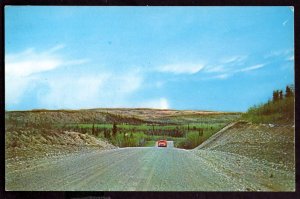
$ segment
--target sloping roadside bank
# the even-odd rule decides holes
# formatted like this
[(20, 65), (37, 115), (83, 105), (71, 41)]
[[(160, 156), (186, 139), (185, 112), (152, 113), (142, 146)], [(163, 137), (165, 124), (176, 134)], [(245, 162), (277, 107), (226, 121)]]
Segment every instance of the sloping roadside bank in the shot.
[(66, 157), (68, 154), (72, 154), (81, 152), (85, 151), (86, 152), (97, 150), (107, 150), (117, 148), (111, 144), (106, 141), (98, 139), (94, 137), (87, 134), (83, 134), (76, 132), (49, 130), (42, 131), (35, 129), (29, 129), (25, 130), (18, 130), (11, 132), (6, 132), (5, 141), (5, 161), (6, 169), (12, 170), (16, 170), (28, 167), (34, 165), (31, 162), (49, 158), (51, 157), (56, 158)]
[(227, 152), (244, 156), (254, 159), (262, 160), (279, 164), (290, 169), (295, 169), (295, 142), (294, 127), (290, 125), (275, 125), (259, 124), (255, 124), (244, 122), (236, 122), (231, 124), (224, 128), (202, 144), (193, 150), (212, 150), (216, 151)]
[(212, 164), (217, 161), (218, 165), (211, 165), (222, 170), (222, 173), (226, 173), (236, 177), (238, 177), (246, 182), (256, 182), (266, 188), (275, 191), (295, 191), (295, 136), (294, 127), (290, 125), (258, 124), (254, 124), (242, 121), (233, 123), (225, 127), (205, 142), (191, 151), (196, 155), (200, 157), (205, 157), (208, 153)]

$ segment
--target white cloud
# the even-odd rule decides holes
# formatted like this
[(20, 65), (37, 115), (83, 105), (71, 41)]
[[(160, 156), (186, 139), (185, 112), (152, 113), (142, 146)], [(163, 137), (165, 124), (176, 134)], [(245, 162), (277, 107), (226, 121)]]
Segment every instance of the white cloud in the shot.
[[(56, 52), (64, 47), (64, 45), (59, 45), (50, 49), (40, 52), (30, 49), (24, 51), (20, 53), (5, 55), (5, 67), (6, 105), (13, 106), (19, 104), (24, 98), (26, 93), (34, 88), (34, 95), (29, 98), (34, 98), (37, 102), (36, 106), (50, 109), (71, 108), (76, 109), (80, 108), (103, 107), (120, 107), (130, 105), (127, 100), (129, 99), (130, 95), (140, 89), (143, 83), (143, 77), (139, 70), (135, 69), (124, 72), (116, 72), (103, 69), (99, 72), (95, 71), (91, 74), (91, 71), (87, 72), (67, 74), (62, 73), (58, 74), (54, 73), (46, 78), (43, 72), (54, 71), (60, 67), (68, 65), (77, 65), (90, 61), (86, 59), (76, 59), (68, 60)], [(166, 107), (165, 101), (161, 101), (158, 107)]]
[(106, 75), (95, 75), (93, 76), (67, 77), (60, 77), (48, 82), (49, 89), (47, 93), (39, 96), (38, 101), (39, 99), (39, 103), (42, 107), (49, 108), (86, 108), (90, 105), (92, 106), (96, 104), (99, 100), (100, 95), (99, 94), (104, 85), (105, 81), (110, 77)]
[(62, 65), (62, 60), (54, 56), (45, 54), (41, 54), (37, 53), (30, 49), (21, 53), (17, 54), (9, 54), (5, 56), (5, 75), (11, 76), (24, 77), (29, 76), (36, 73), (52, 70), (56, 68), (61, 65)]
[(158, 68), (157, 70), (161, 72), (164, 72), (176, 74), (194, 74), (200, 71), (204, 68), (204, 65), (202, 64), (173, 64), (169, 65), (165, 65)]
[(32, 48), (26, 50), (20, 53), (13, 54), (9, 54), (5, 55), (5, 75), (12, 76), (25, 77), (34, 74), (47, 71), (53, 70), (61, 66), (70, 65), (75, 65), (82, 64), (88, 62), (88, 59), (68, 60), (64, 59), (55, 52), (65, 47), (62, 45), (58, 45), (46, 51), (39, 52), (35, 52), (37, 51)]
[(211, 73), (215, 73), (227, 71), (226, 70), (224, 65), (218, 65), (216, 66), (209, 66), (205, 68), (204, 72)]
[(243, 72), (244, 72), (253, 70), (261, 68), (265, 66), (265, 64), (259, 64), (255, 65), (241, 69), (236, 72), (240, 72), (238, 71)]
[(54, 70), (62, 66), (69, 65), (82, 64), (88, 60), (68, 60), (64, 59), (56, 53), (60, 49), (64, 48), (64, 45), (57, 45), (50, 49), (40, 52), (36, 52), (36, 49), (30, 48), (20, 53), (8, 54), (5, 55), (5, 94), (6, 104), (16, 104), (20, 102), (22, 98), (25, 93), (36, 85), (37, 85), (39, 81), (38, 74), (44, 72)]
[(170, 108), (168, 100), (165, 98), (161, 98), (159, 99), (155, 99), (139, 103), (137, 107), (150, 108), (164, 109), (168, 109)]
[(42, 54), (51, 54), (61, 49), (65, 48), (65, 45), (63, 44), (59, 44), (53, 47), (48, 50), (47, 50)]
[(118, 93), (119, 92), (126, 93), (130, 93), (135, 91), (139, 89), (140, 88), (143, 81), (143, 79), (140, 73), (134, 71), (130, 71), (125, 74), (122, 75), (118, 75), (113, 78), (112, 77), (112, 81), (116, 81), (116, 85), (118, 85), (119, 89)]
[(122, 75), (108, 72), (103, 72), (100, 74), (96, 73), (92, 75), (80, 74), (79, 76), (59, 77), (49, 83), (49, 89), (47, 93), (43, 95), (39, 96), (39, 102), (43, 107), (48, 108), (68, 108), (73, 109), (84, 108), (107, 107), (121, 107), (128, 106), (127, 99), (131, 94), (140, 89), (142, 84), (143, 80), (142, 76), (133, 71), (129, 71), (123, 74)]
[(31, 77), (28, 77), (24, 78), (16, 76), (17, 77), (11, 76), (5, 76), (5, 103), (8, 104), (16, 104), (20, 102), (26, 91), (30, 89), (30, 87), (34, 87), (35, 85), (35, 78)]

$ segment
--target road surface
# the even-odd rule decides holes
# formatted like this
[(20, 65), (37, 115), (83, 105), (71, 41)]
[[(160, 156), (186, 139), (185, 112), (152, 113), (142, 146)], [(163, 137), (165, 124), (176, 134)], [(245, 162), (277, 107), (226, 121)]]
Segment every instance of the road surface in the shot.
[[(152, 147), (142, 147), (122, 148), (104, 151), (99, 151), (76, 153), (61, 157), (54, 157), (32, 162), (33, 165), (28, 165), (26, 169), (18, 170), (6, 169), (6, 190), (20, 190), (75, 191), (218, 191), (285, 190), (290, 190), (293, 182), (289, 173), (285, 171), (278, 172), (274, 166), (259, 163), (245, 157), (217, 152), (201, 150), (196, 151), (179, 149), (173, 147), (173, 142), (168, 142), (168, 148)], [(273, 172), (271, 178), (269, 172)]]

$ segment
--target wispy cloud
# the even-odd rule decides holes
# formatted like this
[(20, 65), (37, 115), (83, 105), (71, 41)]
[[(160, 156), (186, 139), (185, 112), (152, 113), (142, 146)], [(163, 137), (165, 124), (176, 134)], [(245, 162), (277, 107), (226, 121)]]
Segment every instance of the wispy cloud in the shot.
[(285, 56), (292, 54), (293, 54), (294, 50), (292, 49), (283, 49), (281, 50), (275, 50), (268, 53), (264, 55), (264, 57), (265, 59), (270, 58), (276, 57)]
[(9, 54), (5, 55), (5, 75), (10, 76), (25, 77), (34, 74), (47, 71), (53, 70), (61, 66), (70, 65), (74, 65), (86, 63), (89, 60), (85, 59), (71, 60), (66, 60), (56, 53), (60, 49), (64, 48), (64, 45), (58, 45), (50, 49), (40, 52), (36, 52), (36, 50), (32, 48), (26, 50), (22, 52), (14, 54)]
[(225, 65), (219, 65), (215, 66), (209, 66), (205, 67), (204, 72), (210, 73), (214, 73), (223, 72), (227, 70), (225, 67)]
[(254, 70), (261, 68), (265, 66), (265, 64), (256, 64), (258, 65), (254, 65), (249, 67), (243, 68), (239, 70), (235, 71), (238, 72), (244, 72)]
[(178, 74), (194, 74), (200, 71), (204, 68), (204, 65), (202, 64), (173, 64), (169, 65), (165, 65), (158, 68), (157, 67), (157, 71), (169, 73)]
[(240, 68), (245, 65), (245, 63), (247, 60), (248, 56), (244, 55), (233, 55), (235, 56), (224, 57), (219, 60), (217, 64), (213, 65), (208, 65), (204, 68), (203, 72), (213, 75), (205, 78), (206, 79), (226, 79), (236, 73), (246, 71), (247, 69)]
[(206, 65), (206, 66), (203, 71), (207, 73), (218, 73), (231, 72), (235, 70), (236, 70), (237, 67), (239, 67), (244, 64), (248, 56), (234, 55), (236, 56), (224, 57), (217, 62), (219, 63), (212, 65)]
[(36, 53), (33, 49), (29, 49), (25, 51), (17, 54), (9, 54), (5, 56), (5, 74), (11, 76), (15, 76), (22, 77), (29, 76), (36, 73), (52, 70), (56, 68), (61, 65), (63, 64), (62, 60), (54, 55), (50, 54)]
[(267, 64), (257, 64), (255, 65), (243, 68), (235, 69), (237, 68), (231, 68), (230, 70), (226, 70), (225, 73), (223, 72), (216, 75), (211, 76), (209, 77), (204, 78), (206, 79), (223, 79), (223, 80), (228, 78), (238, 73), (243, 73), (248, 72), (254, 70), (256, 70), (265, 66)]
[(51, 54), (55, 52), (64, 48), (65, 48), (65, 45), (63, 44), (59, 44), (49, 49), (42, 53), (43, 54)]
[(284, 27), (288, 22), (289, 20), (285, 20), (282, 24)]

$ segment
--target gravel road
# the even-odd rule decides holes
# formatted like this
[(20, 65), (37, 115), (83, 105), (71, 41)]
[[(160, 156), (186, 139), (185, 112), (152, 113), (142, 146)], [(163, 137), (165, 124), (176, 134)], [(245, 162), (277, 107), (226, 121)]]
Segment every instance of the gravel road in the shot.
[[(178, 149), (173, 147), (173, 142), (169, 142), (167, 148), (153, 147), (145, 147), (121, 148), (103, 151), (91, 151), (71, 154), (63, 156), (53, 157), (24, 163), (24, 168), (17, 170), (6, 167), (6, 190), (22, 191), (20, 190), (75, 191), (248, 191), (293, 190), (293, 175), (286, 171), (277, 171), (270, 176), (270, 171), (274, 170), (274, 165), (270, 165), (254, 161), (242, 156), (214, 151), (196, 150), (198, 151)], [(254, 175), (254, 168), (261, 171)], [(265, 170), (269, 172), (260, 173)]]

